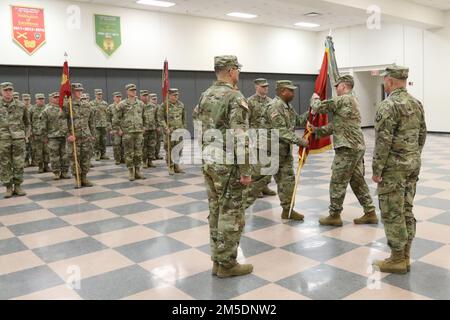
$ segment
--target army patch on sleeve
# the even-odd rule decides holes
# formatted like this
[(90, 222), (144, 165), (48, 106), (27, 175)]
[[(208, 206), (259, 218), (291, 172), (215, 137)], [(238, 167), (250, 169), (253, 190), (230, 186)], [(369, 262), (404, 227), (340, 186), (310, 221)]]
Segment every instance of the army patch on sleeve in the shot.
[(381, 113), (378, 113), (376, 118), (376, 122), (377, 122), (381, 121), (382, 117)]
[(240, 106), (244, 107), (245, 109), (249, 110), (249, 108), (247, 102), (243, 99), (242, 98), (239, 102)]

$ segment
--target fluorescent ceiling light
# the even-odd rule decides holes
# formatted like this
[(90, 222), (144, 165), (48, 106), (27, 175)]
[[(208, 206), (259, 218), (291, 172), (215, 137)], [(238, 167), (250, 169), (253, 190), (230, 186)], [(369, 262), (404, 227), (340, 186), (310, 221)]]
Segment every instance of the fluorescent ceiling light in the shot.
[(295, 26), (309, 28), (313, 28), (321, 26), (318, 24), (306, 22), (298, 22), (294, 24)]
[(232, 13), (228, 13), (227, 16), (232, 16), (232, 17), (248, 19), (256, 18), (258, 16), (254, 14), (243, 13), (239, 12), (230, 12)]
[(175, 3), (166, 1), (154, 0), (138, 0), (137, 3), (139, 4), (155, 6), (162, 7), (171, 7), (175, 5)]

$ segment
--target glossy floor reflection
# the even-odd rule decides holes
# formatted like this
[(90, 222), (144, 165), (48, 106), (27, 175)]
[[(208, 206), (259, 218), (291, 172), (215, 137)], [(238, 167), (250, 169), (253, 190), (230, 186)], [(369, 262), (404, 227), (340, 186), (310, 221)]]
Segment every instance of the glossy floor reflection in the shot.
[[(218, 279), (210, 274), (212, 264), (209, 257), (208, 203), (199, 165), (186, 165), (186, 174), (169, 176), (162, 160), (155, 163), (159, 167), (145, 170), (147, 180), (127, 181), (127, 168), (115, 166), (112, 161), (95, 162), (90, 175), (96, 187), (74, 190), (72, 180), (53, 181), (51, 174), (37, 174), (37, 168), (27, 168), (24, 186), (28, 194), (25, 198), (0, 199), (0, 299), (450, 299), (450, 135), (430, 135), (423, 154), (423, 167), (418, 186), (414, 210), (417, 220), (417, 237), (413, 246), (411, 272), (406, 276), (374, 273), (371, 267), (372, 260), (385, 258), (388, 254), (383, 226), (354, 226), (352, 220), (363, 212), (350, 189), (347, 195), (343, 212), (344, 226), (340, 228), (320, 227), (317, 221), (320, 216), (327, 214), (330, 171), (334, 151), (310, 157), (304, 167), (298, 192), (296, 208), (307, 216), (304, 223), (280, 221), (279, 197), (265, 197), (247, 210), (246, 225), (239, 251), (239, 261), (254, 263), (254, 273), (248, 276), (230, 279)], [(370, 180), (373, 143), (373, 129), (366, 129), (365, 134), (368, 147), (365, 158), (366, 176), (376, 203), (375, 186)], [(190, 146), (185, 146), (184, 157), (190, 155)], [(198, 152), (196, 142), (191, 147)]]

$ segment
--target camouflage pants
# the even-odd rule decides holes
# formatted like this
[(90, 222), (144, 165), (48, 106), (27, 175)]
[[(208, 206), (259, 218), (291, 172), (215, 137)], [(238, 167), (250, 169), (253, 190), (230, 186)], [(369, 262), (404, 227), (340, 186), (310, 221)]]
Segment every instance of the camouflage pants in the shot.
[(67, 173), (68, 171), (69, 163), (67, 151), (66, 137), (59, 137), (57, 138), (50, 138), (48, 145), (49, 149), (51, 166), (54, 173)]
[(254, 174), (252, 174), (252, 183), (248, 186), (246, 188), (244, 192), (245, 205), (245, 209), (249, 207), (257, 200), (259, 195), (262, 191), (271, 181), (272, 175), (262, 175), (260, 171), (263, 166), (259, 164), (254, 166)]
[(415, 195), (419, 172), (419, 168), (418, 170), (408, 171), (382, 172), (382, 180), (378, 185), (378, 195), (382, 221), (383, 221), (388, 244), (392, 250), (402, 250), (407, 243), (411, 243), (415, 236), (416, 228), (416, 220), (412, 211), (413, 207), (413, 202)]
[(125, 161), (127, 168), (141, 167), (142, 163), (142, 156), (143, 134), (141, 131), (136, 133), (125, 133), (123, 136), (123, 140)]
[[(81, 174), (86, 176), (90, 169), (90, 163), (92, 155), (93, 147), (92, 149), (93, 142), (86, 138), (78, 138), (77, 136), (76, 147), (78, 164), (77, 164)], [(72, 167), (72, 172), (75, 177), (76, 172), (75, 168), (74, 156), (73, 151), (74, 153), (73, 143), (69, 143), (69, 154)]]
[(339, 215), (343, 209), (343, 204), (345, 197), (348, 184), (350, 183), (351, 188), (363, 208), (365, 213), (373, 212), (375, 209), (371, 195), (367, 184), (364, 178), (365, 171), (364, 162), (364, 150), (358, 150), (342, 147), (335, 150), (335, 155), (332, 166), (332, 174), (330, 184), (330, 205), (329, 207), (330, 215)]
[(25, 139), (9, 139), (7, 140), (0, 140), (0, 173), (1, 183), (5, 186), (15, 184), (21, 184), (23, 181), (24, 163)]
[(161, 143), (163, 139), (163, 133), (162, 135), (161, 131), (156, 131), (156, 137), (155, 154), (155, 159), (160, 156)]
[(31, 140), (28, 140), (28, 142), (26, 142), (25, 160), (25, 163), (28, 164), (30, 163), (30, 160), (32, 160), (32, 145)]
[(50, 162), (49, 155), (48, 145), (44, 143), (43, 137), (41, 136), (36, 136), (36, 134), (33, 138), (33, 147), (35, 158), (35, 160), (38, 165)]
[(290, 206), (295, 184), (295, 177), (293, 167), (293, 158), (291, 154), (285, 156), (279, 155), (279, 167), (278, 172), (273, 176), (277, 184), (277, 191), (279, 196), (281, 208), (289, 210)]
[[(170, 163), (169, 165), (168, 150), (168, 146), (167, 135), (164, 135), (164, 149), (166, 153), (166, 164), (169, 166), (174, 166), (174, 163), (179, 165), (182, 156), (183, 140), (181, 137), (179, 141), (170, 141)], [(176, 148), (180, 148), (178, 153), (177, 153), (173, 150)], [(178, 159), (174, 158), (173, 159), (174, 154), (174, 152)]]
[(221, 264), (232, 265), (236, 264), (237, 252), (241, 236), (245, 223), (245, 213), (243, 207), (243, 191), (245, 187), (241, 185), (239, 173), (236, 166), (232, 165), (220, 165), (216, 164), (208, 165), (205, 164), (202, 169), (205, 180), (209, 204), (209, 216), (211, 256), (212, 260)]
[(144, 131), (143, 150), (143, 161), (146, 162), (149, 160), (155, 160), (156, 150), (155, 151), (157, 137), (156, 130), (149, 130), (145, 132)]
[(113, 152), (114, 156), (114, 160), (117, 162), (122, 162), (123, 159), (124, 161), (124, 149), (122, 141), (122, 137), (117, 134), (113, 134), (112, 136)]
[(97, 127), (95, 131), (95, 139), (96, 137), (95, 146), (95, 154), (98, 155), (102, 156), (105, 155), (106, 151), (106, 143), (107, 131), (105, 127)]

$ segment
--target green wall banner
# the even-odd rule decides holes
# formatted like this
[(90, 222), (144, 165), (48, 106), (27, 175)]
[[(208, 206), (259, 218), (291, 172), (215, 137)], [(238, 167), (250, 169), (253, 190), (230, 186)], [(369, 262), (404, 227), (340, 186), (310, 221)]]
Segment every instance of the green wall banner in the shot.
[(121, 44), (121, 36), (120, 21), (120, 17), (114, 16), (103, 15), (95, 14), (95, 32), (96, 42), (103, 52), (110, 56), (112, 55)]

